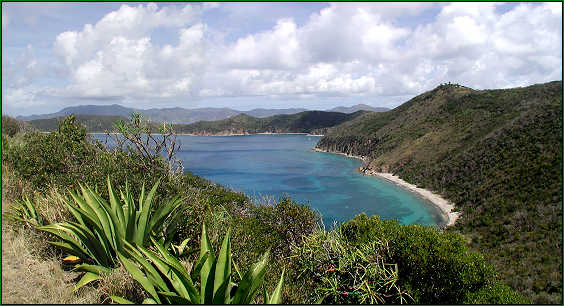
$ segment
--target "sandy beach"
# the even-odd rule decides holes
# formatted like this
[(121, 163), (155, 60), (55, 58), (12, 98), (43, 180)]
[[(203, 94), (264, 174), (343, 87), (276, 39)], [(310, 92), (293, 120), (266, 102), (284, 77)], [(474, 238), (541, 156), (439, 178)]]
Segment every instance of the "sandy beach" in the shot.
[(453, 212), (454, 206), (452, 203), (438, 195), (426, 189), (420, 188), (403, 180), (397, 176), (390, 173), (384, 173), (367, 170), (364, 174), (380, 177), (392, 182), (403, 188), (404, 188), (419, 195), (432, 203), (440, 209), (446, 222), (446, 226), (450, 226), (454, 225), (456, 221), (460, 214), (460, 212)]
[[(384, 173), (371, 170), (361, 170), (359, 171), (365, 175), (376, 176), (387, 180), (401, 187), (417, 194), (429, 201), (442, 211), (443, 218), (446, 222), (446, 226), (450, 226), (454, 225), (461, 212), (453, 212), (454, 206), (452, 203), (438, 195), (426, 189), (420, 188), (403, 180), (397, 176), (391, 173)], [(330, 153), (342, 155), (347, 157), (359, 159), (366, 162), (366, 157), (357, 156), (336, 152), (330, 152), (313, 147), (313, 151), (318, 152)]]

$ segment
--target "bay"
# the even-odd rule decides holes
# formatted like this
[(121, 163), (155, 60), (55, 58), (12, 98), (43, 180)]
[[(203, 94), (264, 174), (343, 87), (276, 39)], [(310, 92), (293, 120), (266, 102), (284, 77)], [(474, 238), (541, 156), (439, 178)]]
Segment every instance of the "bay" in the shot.
[(222, 185), (245, 193), (258, 202), (265, 202), (265, 199), (277, 199), (288, 196), (299, 203), (308, 205), (321, 213), (325, 225), (330, 226), (335, 222), (341, 222), (351, 219), (357, 214), (378, 215), (383, 219), (396, 219), (402, 224), (440, 225), (444, 223), (437, 208), (417, 195), (380, 178), (365, 176), (356, 171), (363, 163), (359, 160), (329, 153), (315, 152), (311, 150), (321, 137), (317, 136), (282, 134), (278, 135), (210, 136), (196, 136), (178, 135), (182, 145), (177, 155), (182, 161), (185, 169)]

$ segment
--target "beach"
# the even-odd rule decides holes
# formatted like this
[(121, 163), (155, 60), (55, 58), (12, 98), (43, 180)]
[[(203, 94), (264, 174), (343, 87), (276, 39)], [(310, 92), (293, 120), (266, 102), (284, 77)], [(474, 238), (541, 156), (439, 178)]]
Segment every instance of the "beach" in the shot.
[(397, 176), (390, 173), (374, 172), (376, 171), (366, 170), (364, 173), (368, 175), (376, 176), (385, 179), (398, 185), (399, 186), (417, 194), (429, 201), (440, 209), (446, 222), (446, 226), (450, 226), (454, 225), (456, 221), (460, 214), (460, 212), (453, 211), (454, 207), (455, 207), (452, 203), (438, 195), (426, 189), (418, 187), (403, 180)]
[[(445, 226), (450, 226), (454, 225), (461, 212), (453, 212), (454, 206), (451, 202), (432, 192), (426, 189), (418, 187), (403, 180), (397, 176), (391, 173), (378, 172), (362, 167), (358, 170), (363, 174), (366, 175), (379, 177), (387, 180), (407, 190), (417, 194), (439, 208), (442, 213), (443, 218), (446, 222)], [(311, 149), (316, 152), (320, 152), (337, 154), (352, 158), (355, 158), (366, 162), (366, 157), (356, 156), (338, 152), (330, 152), (316, 148)]]

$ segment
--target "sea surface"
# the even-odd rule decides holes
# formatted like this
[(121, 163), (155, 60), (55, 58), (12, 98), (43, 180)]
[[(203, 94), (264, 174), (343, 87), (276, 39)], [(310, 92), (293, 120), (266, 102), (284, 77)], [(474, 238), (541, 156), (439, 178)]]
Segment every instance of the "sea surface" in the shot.
[(444, 223), (437, 208), (427, 201), (414, 194), (380, 178), (365, 176), (356, 171), (363, 163), (359, 160), (329, 153), (315, 152), (311, 150), (319, 140), (320, 136), (289, 135), (203, 136), (189, 136), (183, 135), (178, 137), (183, 145), (177, 155), (183, 162), (184, 169), (235, 190), (244, 192), (258, 202), (266, 203), (270, 200), (288, 196), (302, 204), (306, 204), (321, 213), (325, 225), (328, 229), (336, 222), (346, 221), (361, 213), (369, 215), (378, 215), (383, 219), (396, 219), (403, 224), (439, 225)]

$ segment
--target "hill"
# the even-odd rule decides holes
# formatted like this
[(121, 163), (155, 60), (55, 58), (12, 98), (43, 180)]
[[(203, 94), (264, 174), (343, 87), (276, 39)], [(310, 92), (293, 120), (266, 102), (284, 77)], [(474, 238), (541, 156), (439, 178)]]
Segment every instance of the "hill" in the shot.
[(460, 231), (467, 236), (472, 247), (482, 251), (497, 267), (501, 277), (515, 289), (529, 296), (537, 303), (562, 303), (562, 81), (556, 81), (522, 88), (495, 90), (475, 90), (458, 85), (443, 85), (416, 97), (390, 111), (383, 113), (367, 113), (333, 128), (317, 144), (318, 149), (369, 157), (363, 171), (390, 172), (413, 184), (436, 191), (452, 201), (463, 214), (452, 231)]
[(359, 104), (349, 107), (344, 107), (342, 106), (333, 108), (327, 111), (333, 112), (352, 113), (361, 110), (375, 112), (385, 112), (391, 109), (383, 107), (372, 107), (368, 105), (364, 104)]
[[(26, 121), (55, 118), (67, 116), (72, 114), (79, 115), (109, 115), (129, 117), (132, 112), (137, 112), (142, 114), (154, 122), (163, 122), (181, 124), (188, 124), (200, 121), (216, 121), (232, 117), (239, 114), (244, 114), (258, 118), (263, 118), (277, 115), (288, 114), (294, 114), (306, 111), (308, 110), (303, 108), (273, 109), (258, 108), (248, 111), (241, 111), (228, 108), (212, 108), (214, 107), (187, 109), (182, 107), (166, 108), (137, 109), (122, 106), (117, 104), (111, 105), (83, 105), (68, 107), (54, 113), (37, 115), (23, 116), (18, 116), (16, 119)], [(337, 107), (331, 110), (326, 110), (329, 112), (353, 113), (359, 110), (374, 111), (376, 112), (389, 110), (386, 108), (373, 108), (367, 105), (360, 104), (350, 107)]]
[(176, 125), (175, 130), (180, 133), (200, 135), (224, 135), (243, 134), (266, 133), (324, 133), (328, 128), (352, 119), (365, 113), (361, 111), (351, 114), (347, 114), (334, 112), (312, 111), (306, 111), (297, 114), (285, 115), (279, 115), (263, 118), (256, 118), (245, 114), (241, 114), (227, 119), (216, 121), (202, 121), (188, 125)]
[[(112, 125), (115, 121), (122, 120), (127, 120), (126, 116), (104, 115), (83, 115), (79, 114), (81, 115), (76, 115), (77, 122), (81, 123), (86, 127), (88, 132), (104, 132), (112, 130)], [(58, 127), (59, 122), (65, 118), (63, 117), (56, 117), (58, 118), (42, 119), (33, 120), (26, 122), (31, 126), (41, 131), (56, 131)]]

